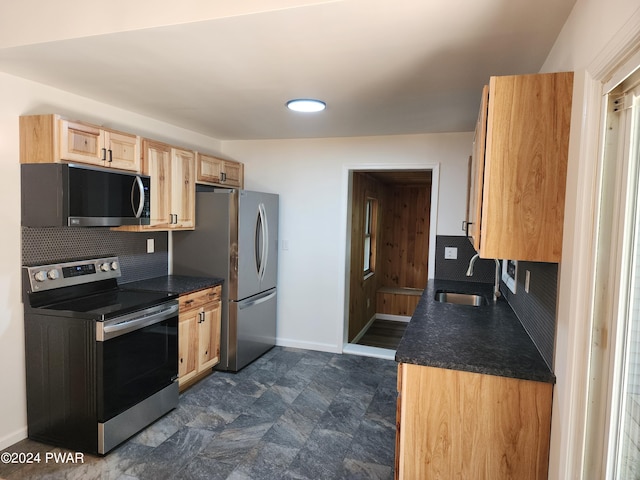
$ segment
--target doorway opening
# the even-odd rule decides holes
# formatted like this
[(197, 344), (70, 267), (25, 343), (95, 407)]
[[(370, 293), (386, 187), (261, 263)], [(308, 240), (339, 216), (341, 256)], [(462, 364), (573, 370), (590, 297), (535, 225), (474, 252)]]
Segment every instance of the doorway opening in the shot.
[(432, 221), (434, 169), (419, 169), (364, 170), (353, 170), (349, 172), (349, 183), (347, 251), (347, 277), (346, 314), (344, 348), (345, 352), (389, 358), (394, 358), (397, 346), (426, 285), (430, 270), (430, 250), (435, 246), (432, 237)]

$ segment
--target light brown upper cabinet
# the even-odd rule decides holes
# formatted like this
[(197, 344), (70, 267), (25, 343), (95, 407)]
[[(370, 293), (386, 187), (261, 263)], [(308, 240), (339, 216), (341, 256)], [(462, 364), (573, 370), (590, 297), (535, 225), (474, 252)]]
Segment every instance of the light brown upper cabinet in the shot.
[(222, 159), (205, 154), (197, 153), (196, 162), (197, 167), (196, 180), (199, 183), (228, 187), (244, 188), (244, 165), (241, 163)]
[(573, 72), (558, 73), (491, 77), (489, 87), (484, 89), (473, 148), (468, 213), (469, 236), (481, 257), (559, 263), (561, 255), (573, 81)]
[(73, 162), (82, 163), (136, 172), (140, 172), (140, 137), (133, 135), (88, 124), (70, 121), (53, 114), (20, 116), (20, 163), (44, 163)]
[(151, 214), (150, 225), (117, 227), (118, 230), (135, 231), (162, 230), (191, 230), (195, 228), (195, 155), (193, 151), (181, 149), (159, 142), (143, 138), (142, 145), (142, 173), (151, 177)]

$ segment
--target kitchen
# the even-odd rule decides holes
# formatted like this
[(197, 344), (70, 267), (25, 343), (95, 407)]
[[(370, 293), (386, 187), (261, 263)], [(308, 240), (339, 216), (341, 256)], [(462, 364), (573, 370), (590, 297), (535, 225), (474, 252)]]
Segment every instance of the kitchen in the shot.
[[(338, 351), (342, 344), (344, 326), (340, 323), (325, 324), (321, 319), (344, 319), (343, 285), (347, 183), (346, 171), (353, 166), (366, 168), (372, 165), (405, 168), (423, 164), (426, 159), (437, 159), (441, 163), (440, 180), (440, 204), (455, 214), (438, 216), (437, 230), (440, 235), (460, 235), (460, 221), (464, 216), (464, 195), (459, 194), (459, 185), (464, 183), (472, 135), (470, 128), (460, 133), (401, 135), (366, 138), (230, 141), (221, 141), (119, 108), (85, 98), (80, 89), (70, 93), (2, 74), (3, 110), (1, 122), (2, 178), (13, 178), (2, 192), (5, 205), (18, 205), (20, 196), (18, 185), (18, 116), (31, 111), (59, 111), (87, 121), (108, 122), (123, 130), (127, 127), (161, 140), (185, 143), (195, 148), (214, 149), (245, 163), (248, 189), (263, 191), (268, 188), (290, 199), (282, 208), (283, 222), (280, 238), (289, 242), (289, 253), (282, 252), (280, 314), (282, 320), (281, 343), (288, 346)], [(16, 366), (8, 374), (2, 397), (4, 411), (13, 413), (2, 417), (0, 438), (18, 438), (25, 423), (24, 381), (20, 360), (23, 356), (19, 273), (20, 245), (19, 211), (13, 209), (4, 212), (6, 226), (1, 254), (3, 262), (2, 281), (6, 292), (1, 323), (3, 364)], [(636, 8), (634, 2), (590, 3), (579, 1), (543, 68), (548, 71), (577, 70), (585, 69), (633, 15)], [(559, 339), (556, 347), (557, 411), (573, 411), (569, 404), (573, 374), (567, 373), (575, 346), (566, 332), (575, 316), (560, 305)], [(552, 448), (552, 463), (558, 471), (567, 457), (567, 438), (560, 433), (574, 431), (569, 422), (556, 430), (556, 448)], [(561, 275), (560, 291), (565, 288), (572, 275)], [(567, 203), (576, 209), (576, 186)], [(575, 164), (570, 164), (570, 179), (580, 171)], [(576, 263), (568, 260), (563, 270), (575, 267)], [(305, 322), (299, 320), (314, 311), (314, 317)], [(583, 225), (576, 220), (575, 231), (579, 232)], [(480, 94), (475, 91), (471, 93), (476, 100)], [(570, 416), (558, 414), (554, 419)], [(296, 221), (284, 221), (292, 216)], [(318, 295), (303, 292), (323, 292)]]

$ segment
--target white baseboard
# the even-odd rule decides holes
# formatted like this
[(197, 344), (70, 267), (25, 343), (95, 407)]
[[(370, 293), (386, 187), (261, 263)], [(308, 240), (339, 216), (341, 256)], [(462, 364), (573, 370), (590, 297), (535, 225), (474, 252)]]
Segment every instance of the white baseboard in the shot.
[(408, 323), (411, 319), (411, 316), (396, 315), (388, 314), (383, 314), (379, 313), (375, 315), (377, 319), (394, 321), (404, 322)]
[(28, 431), (26, 426), (17, 431), (5, 436), (0, 439), (0, 450), (3, 450), (20, 441), (27, 438)]
[(361, 339), (373, 323), (376, 320), (377, 316), (375, 313), (374, 315), (361, 330), (354, 338), (350, 343), (355, 344)]
[(343, 345), (343, 354), (352, 354), (356, 355), (373, 357), (378, 358), (390, 360), (395, 360), (396, 350), (373, 347), (351, 343)]
[(276, 341), (276, 346), (280, 346), (284, 347), (295, 348), (318, 351), (333, 353), (341, 353), (341, 349), (338, 345), (321, 343), (311, 342), (289, 339), (278, 338)]

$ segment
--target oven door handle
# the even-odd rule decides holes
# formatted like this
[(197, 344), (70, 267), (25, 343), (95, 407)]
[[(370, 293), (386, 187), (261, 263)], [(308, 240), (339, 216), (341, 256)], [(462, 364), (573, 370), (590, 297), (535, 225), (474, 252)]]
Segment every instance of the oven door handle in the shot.
[(163, 321), (176, 316), (178, 314), (179, 306), (177, 302), (170, 305), (171, 306), (164, 305), (148, 310), (146, 314), (142, 315), (138, 311), (130, 315), (121, 317), (104, 322), (98, 322), (96, 329), (96, 341), (105, 341), (131, 332)]

